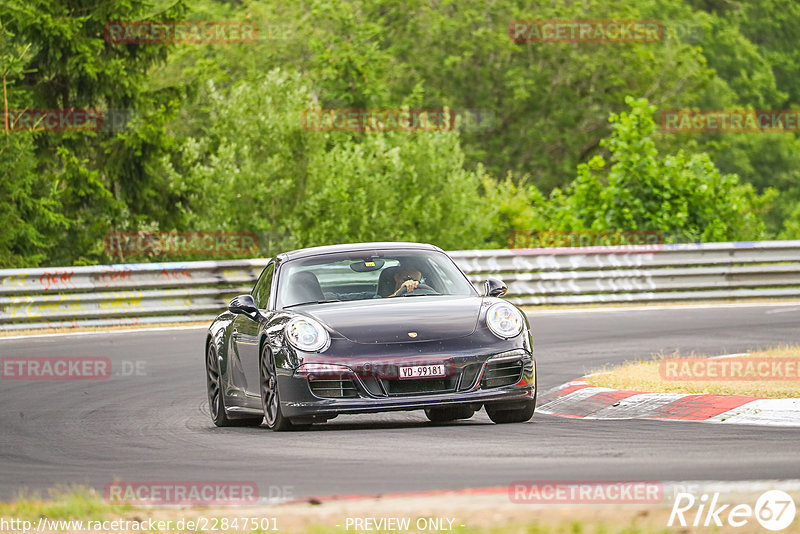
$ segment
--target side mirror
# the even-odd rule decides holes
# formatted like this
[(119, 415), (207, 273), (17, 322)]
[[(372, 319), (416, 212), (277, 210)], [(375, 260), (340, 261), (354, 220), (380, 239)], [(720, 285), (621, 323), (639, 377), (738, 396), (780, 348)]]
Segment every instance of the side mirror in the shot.
[(235, 314), (244, 314), (254, 319), (260, 313), (252, 296), (248, 294), (240, 295), (232, 299), (228, 307), (229, 311)]
[(507, 291), (507, 287), (505, 283), (501, 280), (493, 278), (489, 278), (485, 283), (485, 296), (498, 297), (505, 295)]

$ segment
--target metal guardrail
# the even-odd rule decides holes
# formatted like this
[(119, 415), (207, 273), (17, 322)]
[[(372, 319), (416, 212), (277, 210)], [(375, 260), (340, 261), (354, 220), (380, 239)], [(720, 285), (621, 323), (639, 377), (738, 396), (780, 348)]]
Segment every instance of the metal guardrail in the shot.
[(0, 270), (0, 329), (43, 328), (57, 328), (83, 326), (126, 325), (203, 320), (215, 317), (232, 296), (249, 291), (266, 263), (265, 259), (250, 260), (212, 261), (111, 265), (77, 267)]
[[(509, 285), (508, 300), (523, 305), (685, 301), (696, 300), (800, 297), (800, 241), (749, 242), (568, 248), (455, 251), (449, 253), (477, 287), (489, 276), (499, 277)], [(122, 325), (209, 320), (223, 310), (231, 297), (249, 290), (268, 260), (211, 261), (0, 270), (0, 330), (107, 325)]]

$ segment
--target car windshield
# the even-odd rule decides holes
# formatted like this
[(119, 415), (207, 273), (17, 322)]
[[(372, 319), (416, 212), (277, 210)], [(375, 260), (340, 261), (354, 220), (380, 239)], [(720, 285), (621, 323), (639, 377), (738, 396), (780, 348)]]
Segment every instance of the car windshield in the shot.
[(446, 295), (457, 296), (477, 296), (476, 290), (446, 254), (436, 251), (423, 251), (399, 250), (398, 251), (327, 254), (286, 261), (281, 268), (278, 283), (278, 309), (310, 303), (391, 298), (405, 280), (413, 280), (418, 283), (413, 290), (400, 293), (404, 297), (421, 297)]

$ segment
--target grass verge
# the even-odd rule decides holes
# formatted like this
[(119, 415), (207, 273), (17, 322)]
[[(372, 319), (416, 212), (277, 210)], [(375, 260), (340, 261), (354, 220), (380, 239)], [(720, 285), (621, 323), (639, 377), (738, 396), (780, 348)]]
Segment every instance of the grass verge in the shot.
[(104, 502), (100, 494), (94, 489), (82, 487), (67, 487), (55, 487), (49, 491), (49, 497), (45, 499), (37, 495), (21, 495), (16, 501), (8, 503), (0, 502), (0, 517), (11, 518), (30, 521), (36, 521), (41, 517), (45, 517), (55, 520), (80, 519), (99, 521), (118, 516), (133, 510), (131, 506), (110, 505)]
[[(720, 370), (734, 361), (743, 369), (756, 368), (760, 361), (767, 360), (781, 366), (781, 376), (788, 377), (785, 369), (792, 369), (792, 361), (795, 367), (800, 360), (800, 346), (782, 346), (731, 358), (709, 360), (707, 356), (693, 354), (678, 361), (670, 369), (693, 369), (692, 363), (699, 362), (700, 372), (693, 372), (688, 374), (670, 375), (666, 363), (681, 357), (679, 352), (669, 356), (661, 354), (656, 360), (633, 362), (611, 368), (602, 368), (587, 378), (587, 382), (596, 386), (622, 390), (662, 393), (739, 395), (770, 398), (800, 398), (800, 382), (795, 373), (795, 379), (778, 380), (775, 373), (767, 373), (766, 377), (748, 379), (753, 376), (741, 373), (735, 378), (726, 378), (720, 375), (698, 379), (689, 379), (683, 377), (711, 375), (710, 369)], [(682, 360), (686, 360), (687, 366), (681, 367)]]
[[(529, 505), (510, 502), (507, 494), (485, 495), (453, 495), (364, 499), (316, 504), (302, 503), (237, 507), (140, 507), (107, 505), (94, 489), (73, 489), (69, 491), (53, 491), (48, 501), (35, 498), (21, 498), (13, 503), (0, 503), (0, 518), (36, 521), (42, 516), (52, 520), (82, 520), (81, 528), (74, 526), (59, 530), (65, 532), (112, 532), (91, 526), (88, 521), (111, 521), (120, 519), (139, 522), (144, 527), (125, 530), (113, 530), (114, 534), (133, 532), (168, 533), (191, 532), (195, 530), (175, 526), (179, 521), (247, 518), (268, 519), (280, 532), (315, 534), (364, 532), (367, 530), (346, 527), (348, 518), (409, 518), (410, 528), (401, 532), (434, 532), (448, 531), (459, 534), (626, 534), (720, 532), (719, 527), (667, 527), (673, 503), (665, 491), (665, 502), (648, 505), (592, 504), (549, 504)], [(729, 503), (754, 503), (759, 493), (749, 491), (743, 495), (729, 494), (721, 502)], [(274, 533), (272, 528), (263, 529), (213, 528), (214, 533)], [(748, 534), (762, 531), (755, 520), (736, 530), (737, 534)], [(152, 530), (146, 525), (151, 521), (172, 521), (170, 528)], [(800, 522), (796, 519), (783, 533), (800, 533)], [(432, 520), (438, 520), (448, 528), (432, 528)], [(371, 532), (397, 532), (372, 527)]]

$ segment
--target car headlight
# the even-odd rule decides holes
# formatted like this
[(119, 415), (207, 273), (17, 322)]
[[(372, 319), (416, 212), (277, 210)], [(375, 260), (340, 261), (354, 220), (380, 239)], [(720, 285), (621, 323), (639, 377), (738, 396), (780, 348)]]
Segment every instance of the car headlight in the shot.
[(285, 334), (288, 341), (296, 348), (302, 351), (309, 352), (321, 352), (328, 348), (330, 339), (327, 330), (317, 321), (309, 318), (301, 317), (297, 317), (290, 320), (285, 328)]
[(508, 339), (517, 336), (522, 330), (524, 322), (520, 312), (513, 306), (505, 302), (498, 302), (489, 307), (486, 316), (486, 323), (490, 330), (497, 336), (504, 339)]

